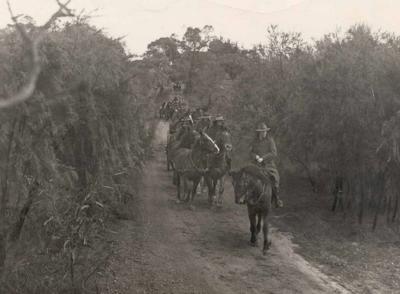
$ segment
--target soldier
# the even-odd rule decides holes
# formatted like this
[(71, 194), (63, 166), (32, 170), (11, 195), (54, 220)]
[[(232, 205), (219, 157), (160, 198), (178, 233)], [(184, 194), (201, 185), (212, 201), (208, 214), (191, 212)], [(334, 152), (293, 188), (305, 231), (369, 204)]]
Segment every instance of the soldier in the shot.
[(179, 113), (177, 109), (174, 109), (171, 116), (171, 121), (169, 129), (170, 134), (171, 134), (175, 133), (177, 129), (179, 124), (180, 124), (180, 120)]
[(257, 134), (256, 137), (252, 143), (250, 152), (251, 162), (258, 167), (259, 176), (261, 179), (267, 177), (272, 181), (272, 200), (274, 203), (276, 208), (283, 207), (283, 203), (279, 197), (279, 174), (274, 160), (277, 159), (277, 150), (275, 142), (272, 136), (268, 133), (270, 130), (265, 123), (261, 123), (256, 130)]
[(180, 127), (176, 137), (177, 140), (181, 140), (181, 139), (188, 131), (192, 129), (193, 125), (193, 121), (191, 117), (192, 116), (188, 116), (181, 119), (180, 118), (181, 127)]
[(204, 116), (203, 115), (203, 110), (201, 108), (197, 108), (193, 111), (192, 112), (192, 116), (194, 121), (197, 122), (199, 121), (200, 117)]
[(195, 127), (197, 131), (207, 131), (211, 126), (211, 116), (203, 113), (203, 115), (199, 117), (198, 118), (197, 122)]
[(171, 106), (174, 110), (177, 109), (178, 109), (178, 107), (179, 101), (177, 96), (175, 96), (171, 102)]
[(193, 145), (198, 137), (198, 133), (194, 130), (192, 117), (191, 119), (190, 115), (185, 121), (184, 125), (184, 129), (181, 136), (179, 138), (179, 143), (178, 148), (186, 148), (191, 149)]
[(213, 140), (217, 140), (220, 133), (224, 131), (228, 131), (227, 127), (225, 125), (223, 116), (219, 115), (214, 119), (212, 126), (208, 129), (207, 133)]

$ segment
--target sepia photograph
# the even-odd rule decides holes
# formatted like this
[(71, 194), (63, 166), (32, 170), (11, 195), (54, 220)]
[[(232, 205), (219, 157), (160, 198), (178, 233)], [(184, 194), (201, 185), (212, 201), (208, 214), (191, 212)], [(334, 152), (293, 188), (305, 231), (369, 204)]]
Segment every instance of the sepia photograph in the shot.
[(399, 0), (0, 0), (0, 294), (338, 294), (400, 294), (400, 10)]

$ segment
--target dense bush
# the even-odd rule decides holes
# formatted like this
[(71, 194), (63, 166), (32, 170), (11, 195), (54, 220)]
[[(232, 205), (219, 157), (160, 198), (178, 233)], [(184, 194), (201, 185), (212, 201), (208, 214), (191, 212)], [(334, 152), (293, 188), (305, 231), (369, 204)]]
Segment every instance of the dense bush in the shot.
[[(1, 213), (0, 263), (1, 273), (0, 293), (52, 293), (70, 290), (80, 291), (93, 289), (93, 278), (104, 265), (107, 255), (104, 230), (114, 211), (121, 213), (118, 209), (136, 189), (142, 167), (147, 154), (150, 133), (146, 125), (153, 84), (137, 84), (137, 79), (144, 79), (150, 68), (140, 66), (132, 61), (120, 41), (109, 37), (80, 19), (59, 27), (55, 26), (47, 32), (41, 44), (42, 69), (34, 96), (22, 104), (1, 110), (0, 155)], [(30, 65), (28, 50), (15, 29), (10, 27), (0, 31), (0, 76), (2, 97), (15, 92), (25, 80), (26, 72)]]

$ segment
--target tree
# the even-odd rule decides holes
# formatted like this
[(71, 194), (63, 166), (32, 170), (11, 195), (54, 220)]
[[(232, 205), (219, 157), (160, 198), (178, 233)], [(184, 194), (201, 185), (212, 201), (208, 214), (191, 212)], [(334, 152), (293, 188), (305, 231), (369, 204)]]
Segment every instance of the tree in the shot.
[(186, 93), (189, 94), (191, 93), (193, 86), (193, 80), (195, 72), (196, 67), (198, 63), (198, 57), (200, 52), (208, 47), (208, 45), (212, 38), (211, 33), (212, 35), (213, 30), (212, 26), (206, 25), (203, 29), (188, 27), (183, 37), (182, 46), (184, 52), (184, 56), (187, 60), (188, 66), (188, 70), (186, 84)]

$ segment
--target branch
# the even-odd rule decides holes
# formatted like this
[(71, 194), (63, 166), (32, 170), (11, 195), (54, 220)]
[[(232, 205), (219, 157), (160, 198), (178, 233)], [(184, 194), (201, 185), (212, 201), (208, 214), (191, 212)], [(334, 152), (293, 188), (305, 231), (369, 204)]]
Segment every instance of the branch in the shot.
[(18, 18), (22, 15), (14, 15), (11, 8), (10, 2), (7, 0), (8, 10), (16, 28), (20, 34), (23, 40), (30, 48), (30, 50), (32, 65), (27, 81), (18, 92), (7, 98), (0, 99), (0, 109), (7, 108), (22, 102), (30, 98), (33, 94), (36, 88), (36, 85), (42, 68), (39, 51), (39, 46), (46, 30), (50, 28), (53, 23), (59, 18), (64, 17), (70, 17), (74, 15), (70, 9), (66, 6), (72, 1), (69, 0), (64, 4), (57, 0), (59, 8), (44, 25), (40, 27), (38, 35), (33, 39), (28, 34), (23, 26), (18, 22)]

